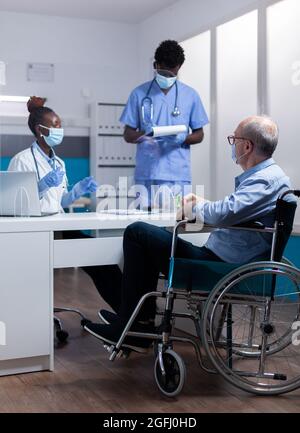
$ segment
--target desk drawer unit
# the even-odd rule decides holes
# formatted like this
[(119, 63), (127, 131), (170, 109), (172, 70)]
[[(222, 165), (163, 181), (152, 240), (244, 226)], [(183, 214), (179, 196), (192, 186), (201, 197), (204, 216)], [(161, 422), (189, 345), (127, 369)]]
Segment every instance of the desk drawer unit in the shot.
[(54, 240), (54, 268), (62, 268), (86, 266), (106, 265), (119, 264), (122, 262), (123, 251), (122, 250), (122, 245), (123, 239), (121, 235), (116, 237), (109, 237), (85, 239), (59, 240)]
[[(35, 359), (49, 358), (47, 363), (43, 366), (32, 368), (43, 369), (50, 367), (50, 355), (52, 351), (52, 316), (52, 275), (51, 236), (50, 232), (27, 232), (25, 233), (0, 233), (0, 360), (0, 374), (4, 374), (4, 369), (9, 374), (9, 364), (10, 360), (13, 370), (14, 361), (29, 358), (36, 364)], [(30, 362), (22, 362), (25, 366), (24, 371), (31, 371)]]

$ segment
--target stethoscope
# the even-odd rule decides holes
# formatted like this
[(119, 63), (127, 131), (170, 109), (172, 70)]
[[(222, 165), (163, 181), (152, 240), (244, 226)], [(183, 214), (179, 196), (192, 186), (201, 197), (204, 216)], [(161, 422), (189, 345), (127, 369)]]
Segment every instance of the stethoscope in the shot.
[[(41, 179), (40, 174), (36, 157), (34, 153), (34, 149), (32, 144), (31, 149), (31, 151), (35, 165), (38, 178), (38, 181), (42, 180)], [(56, 167), (56, 163), (60, 163), (59, 164), (62, 168), (62, 164), (56, 156), (53, 150), (52, 149), (53, 155), (53, 167), (52, 167), (55, 171)]]
[[(153, 86), (154, 82), (156, 82), (156, 78), (154, 78), (151, 83), (148, 90), (146, 95), (143, 99), (141, 105), (142, 114), (142, 118), (144, 123), (147, 124), (151, 123), (153, 121), (154, 111), (153, 101), (151, 97), (149, 96)], [(172, 114), (173, 117), (179, 117), (181, 113), (179, 109), (177, 104), (178, 100), (178, 84), (176, 80), (175, 85), (176, 92), (174, 108), (171, 114)], [(150, 118), (147, 122), (145, 119), (145, 102), (150, 108)]]

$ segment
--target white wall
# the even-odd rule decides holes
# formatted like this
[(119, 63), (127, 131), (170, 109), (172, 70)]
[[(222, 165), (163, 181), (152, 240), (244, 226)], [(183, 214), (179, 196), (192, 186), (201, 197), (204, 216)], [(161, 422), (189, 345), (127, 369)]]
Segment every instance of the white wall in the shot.
[[(7, 85), (1, 89), (2, 94), (15, 95), (38, 95), (48, 97), (47, 105), (53, 108), (63, 117), (84, 120), (88, 117), (88, 103), (94, 100), (106, 102), (125, 102), (131, 89), (138, 83), (138, 74), (136, 66), (138, 57), (137, 49), (136, 26), (110, 22), (74, 19), (36, 15), (4, 12), (0, 12), (0, 58), (7, 63)], [(27, 81), (27, 72), (26, 67), (28, 62), (46, 62), (55, 64), (55, 83), (33, 83)], [(92, 95), (88, 98), (84, 98), (81, 93), (82, 88), (88, 88)]]
[(231, 18), (233, 14), (247, 10), (253, 4), (258, 4), (258, 1), (252, 0), (182, 0), (174, 5), (165, 9), (139, 24), (138, 28), (139, 44), (140, 76), (142, 80), (149, 78), (150, 70), (150, 60), (153, 56), (156, 48), (161, 41), (167, 39), (175, 39), (179, 41), (185, 40), (200, 33), (210, 25), (221, 20)]
[[(93, 100), (100, 100), (106, 102), (126, 102), (129, 93), (139, 82), (149, 78), (151, 73), (150, 60), (158, 43), (165, 38), (174, 38), (181, 40), (199, 33), (203, 27), (254, 2), (251, 0), (182, 0), (173, 6), (161, 11), (137, 26), (110, 22), (74, 19), (40, 15), (0, 12), (0, 56), (7, 64), (7, 85), (1, 88), (1, 93), (13, 95), (40, 95), (48, 97), (47, 104), (55, 109), (62, 117), (72, 119), (70, 123), (76, 126), (76, 134), (88, 135), (88, 105)], [(27, 81), (26, 65), (29, 61), (55, 63), (55, 83), (31, 83)], [(91, 96), (86, 98), (81, 95), (82, 88), (90, 89)], [(14, 132), (24, 133), (27, 129), (14, 125)], [(8, 132), (12, 128), (3, 125), (2, 132)], [(184, 17), (179, 22), (178, 17)], [(23, 120), (18, 122), (21, 126)]]

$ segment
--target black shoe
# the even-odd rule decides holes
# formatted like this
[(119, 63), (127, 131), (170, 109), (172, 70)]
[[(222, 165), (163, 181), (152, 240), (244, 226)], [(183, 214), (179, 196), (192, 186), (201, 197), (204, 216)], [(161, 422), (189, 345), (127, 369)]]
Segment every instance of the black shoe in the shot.
[(114, 323), (118, 320), (118, 316), (117, 314), (107, 310), (103, 309), (98, 311), (98, 315), (101, 321), (105, 324), (110, 324)]
[[(111, 345), (116, 345), (125, 327), (124, 323), (120, 323), (120, 321), (107, 325), (92, 323), (86, 325), (84, 329), (100, 340)], [(151, 339), (135, 337), (126, 337), (123, 342), (122, 347), (127, 348), (140, 353), (146, 353), (152, 344), (153, 342)], [(152, 325), (146, 325), (136, 324), (131, 327), (131, 332), (151, 333), (155, 333), (155, 327)]]

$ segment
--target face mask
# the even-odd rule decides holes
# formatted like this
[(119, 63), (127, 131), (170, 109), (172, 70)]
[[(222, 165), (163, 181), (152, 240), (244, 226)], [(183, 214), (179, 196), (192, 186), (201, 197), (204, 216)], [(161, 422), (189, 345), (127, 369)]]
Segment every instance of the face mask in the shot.
[(63, 140), (64, 136), (64, 129), (62, 128), (49, 128), (42, 125), (38, 125), (41, 126), (44, 128), (49, 130), (49, 134), (50, 135), (46, 136), (42, 134), (41, 133), (41, 137), (43, 137), (47, 145), (51, 147), (54, 147), (61, 144)]
[(168, 89), (173, 86), (177, 79), (177, 77), (166, 77), (157, 73), (156, 76), (156, 80), (160, 88), (165, 90)]

